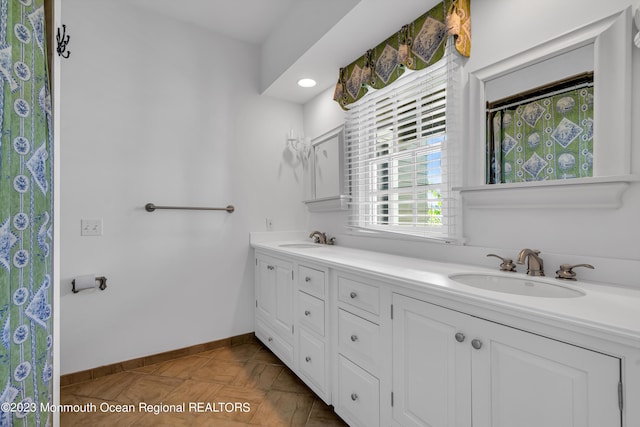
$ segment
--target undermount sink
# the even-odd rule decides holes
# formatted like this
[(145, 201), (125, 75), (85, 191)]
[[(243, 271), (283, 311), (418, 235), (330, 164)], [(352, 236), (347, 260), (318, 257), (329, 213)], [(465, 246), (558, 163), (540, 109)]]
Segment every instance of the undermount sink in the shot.
[(459, 283), (473, 287), (487, 290), (497, 292), (536, 297), (559, 298), (574, 298), (586, 295), (582, 291), (538, 280), (520, 277), (514, 277), (485, 274), (468, 273), (450, 275), (449, 278)]
[(285, 244), (281, 244), (277, 245), (280, 247), (289, 248), (317, 248), (321, 246), (319, 244), (307, 243), (286, 243)]

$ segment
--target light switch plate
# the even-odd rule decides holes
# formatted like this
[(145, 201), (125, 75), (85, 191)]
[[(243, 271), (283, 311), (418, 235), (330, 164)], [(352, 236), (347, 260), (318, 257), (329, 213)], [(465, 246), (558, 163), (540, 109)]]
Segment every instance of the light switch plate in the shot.
[(103, 228), (102, 219), (81, 219), (81, 236), (102, 236), (103, 232)]

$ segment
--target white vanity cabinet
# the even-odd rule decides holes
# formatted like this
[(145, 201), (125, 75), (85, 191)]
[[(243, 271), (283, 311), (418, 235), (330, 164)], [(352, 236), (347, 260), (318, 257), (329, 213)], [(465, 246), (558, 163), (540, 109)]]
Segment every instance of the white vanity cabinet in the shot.
[(294, 366), (293, 338), (294, 306), (293, 301), (294, 275), (293, 262), (260, 253), (256, 253), (255, 264), (255, 320), (256, 336), (284, 362), (290, 367)]
[(640, 291), (579, 283), (586, 295), (564, 300), (484, 292), (456, 284), (447, 277), (460, 271), (459, 266), (338, 247), (290, 249), (276, 243), (256, 245), (255, 276), (255, 334), (351, 427), (640, 427), (640, 382), (640, 313)]
[(531, 427), (547, 426), (578, 427), (620, 426), (622, 416), (619, 404), (619, 389), (621, 382), (621, 359), (474, 317), (413, 298), (393, 293), (393, 362), (392, 376), (394, 400), (392, 411), (394, 422), (404, 427), (418, 426)]
[(295, 350), (297, 361), (297, 371), (302, 380), (321, 398), (329, 404), (331, 395), (329, 385), (330, 374), (329, 363), (329, 345), (327, 337), (328, 328), (328, 302), (327, 269), (319, 266), (307, 264), (298, 264), (295, 313), (295, 328), (297, 340), (297, 346)]
[(336, 305), (333, 316), (335, 321), (334, 340), (336, 351), (334, 355), (334, 379), (335, 389), (333, 402), (335, 410), (350, 426), (375, 427), (380, 426), (380, 368), (383, 361), (381, 348), (382, 342), (380, 323), (380, 286), (369, 279), (338, 271), (333, 277), (336, 290)]
[(329, 332), (327, 267), (301, 262), (295, 258), (284, 255), (256, 251), (255, 262), (255, 335), (320, 397), (329, 405), (331, 401), (329, 343), (328, 336)]

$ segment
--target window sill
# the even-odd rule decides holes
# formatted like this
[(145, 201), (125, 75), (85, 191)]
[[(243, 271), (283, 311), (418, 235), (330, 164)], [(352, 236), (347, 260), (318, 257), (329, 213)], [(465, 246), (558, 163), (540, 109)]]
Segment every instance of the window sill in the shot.
[(309, 200), (303, 201), (306, 205), (309, 212), (323, 212), (336, 211), (347, 210), (348, 208), (347, 204), (349, 199), (348, 196), (340, 195), (340, 196), (317, 199), (313, 200)]
[(640, 177), (632, 175), (619, 176), (584, 178), (551, 181), (516, 183), (498, 184), (469, 187), (458, 187), (453, 189), (461, 194), (465, 207), (472, 208), (513, 208), (524, 209), (547, 208), (591, 208), (616, 209), (622, 207), (622, 195), (631, 182), (639, 181)]
[(352, 236), (376, 238), (400, 241), (424, 243), (423, 242), (446, 244), (460, 245), (464, 244), (464, 239), (456, 237), (432, 236), (422, 236), (413, 234), (383, 230), (379, 230), (371, 228), (360, 228), (353, 226), (348, 226), (345, 233)]

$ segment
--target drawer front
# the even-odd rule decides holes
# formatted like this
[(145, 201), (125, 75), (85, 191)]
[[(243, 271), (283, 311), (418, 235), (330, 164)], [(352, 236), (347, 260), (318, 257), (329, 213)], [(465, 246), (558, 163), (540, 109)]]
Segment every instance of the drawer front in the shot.
[(325, 348), (324, 343), (311, 333), (301, 329), (299, 332), (299, 341), (298, 364), (301, 374), (320, 390), (324, 394), (326, 385)]
[(264, 323), (260, 320), (256, 320), (255, 331), (256, 337), (262, 342), (281, 360), (289, 367), (293, 369), (293, 347), (283, 339)]
[(379, 325), (378, 325), (341, 309), (338, 312), (338, 340), (339, 352), (343, 354), (356, 363), (365, 369), (374, 374), (378, 373), (380, 350), (380, 340)]
[(299, 289), (304, 290), (309, 293), (322, 298), (325, 296), (325, 272), (301, 265), (299, 266), (298, 283)]
[(339, 300), (377, 315), (379, 314), (379, 289), (378, 287), (342, 277), (338, 277), (338, 296)]
[(373, 427), (378, 427), (380, 415), (379, 404), (379, 382), (377, 378), (371, 375), (344, 357), (340, 356), (338, 363), (338, 383), (338, 395), (336, 404), (336, 411), (350, 426)]
[(325, 310), (324, 301), (300, 291), (298, 293), (298, 320), (300, 324), (305, 326), (316, 333), (321, 336), (325, 336)]

